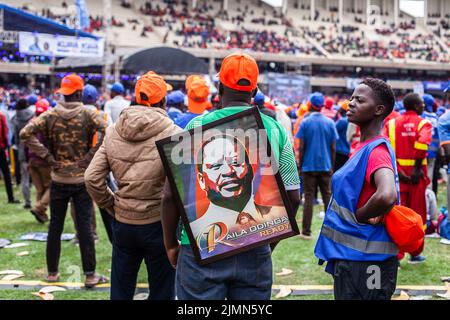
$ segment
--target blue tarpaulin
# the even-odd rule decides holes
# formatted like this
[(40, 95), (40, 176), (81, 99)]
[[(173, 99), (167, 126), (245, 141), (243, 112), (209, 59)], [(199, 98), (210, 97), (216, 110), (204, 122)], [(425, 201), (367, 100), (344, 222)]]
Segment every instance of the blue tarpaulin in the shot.
[(71, 36), (76, 36), (94, 38), (99, 38), (86, 32), (70, 28), (64, 25), (48, 19), (34, 15), (25, 11), (14, 8), (6, 5), (0, 4), (0, 10), (3, 10), (3, 29), (10, 31), (18, 31), (33, 32)]

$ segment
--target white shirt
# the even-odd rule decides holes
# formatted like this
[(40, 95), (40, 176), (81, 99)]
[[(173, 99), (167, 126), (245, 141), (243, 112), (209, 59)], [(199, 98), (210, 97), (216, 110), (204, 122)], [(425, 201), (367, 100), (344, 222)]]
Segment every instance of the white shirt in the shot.
[(119, 95), (113, 98), (105, 103), (104, 110), (108, 115), (109, 118), (113, 121), (111, 122), (116, 123), (119, 118), (121, 113), (123, 109), (130, 106), (130, 101), (126, 100), (123, 96)]
[(226, 224), (229, 231), (231, 227), (236, 226), (236, 220), (238, 216), (241, 212), (245, 212), (250, 214), (258, 222), (260, 215), (255, 207), (253, 195), (251, 196), (248, 202), (242, 211), (240, 212), (229, 209), (228, 208), (220, 207), (211, 202), (206, 212), (203, 216), (196, 220), (190, 223), (190, 226), (195, 239), (198, 234), (206, 232), (207, 227), (213, 223), (222, 222)]

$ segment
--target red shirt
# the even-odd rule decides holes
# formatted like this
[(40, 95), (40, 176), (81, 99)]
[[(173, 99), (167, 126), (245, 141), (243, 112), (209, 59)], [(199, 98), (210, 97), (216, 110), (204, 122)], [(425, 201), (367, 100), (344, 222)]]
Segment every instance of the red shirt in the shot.
[[(363, 207), (376, 191), (376, 187), (373, 180), (373, 175), (378, 169), (385, 168), (393, 169), (391, 157), (387, 148), (385, 145), (380, 145), (372, 150), (371, 154), (370, 154), (365, 174), (364, 183), (361, 191), (359, 200), (357, 205), (357, 209)], [(374, 140), (384, 136), (380, 135), (369, 140), (364, 142), (357, 145), (355, 150), (351, 157), (358, 151), (363, 147)]]

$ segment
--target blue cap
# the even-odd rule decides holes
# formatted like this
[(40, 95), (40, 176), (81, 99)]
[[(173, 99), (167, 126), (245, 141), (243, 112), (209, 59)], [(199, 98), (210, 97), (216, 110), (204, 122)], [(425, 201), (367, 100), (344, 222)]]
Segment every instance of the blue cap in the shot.
[(432, 112), (433, 111), (433, 107), (435, 100), (433, 96), (429, 94), (425, 94), (424, 93), (423, 98), (425, 105), (426, 109), (428, 112)]
[(175, 105), (179, 104), (184, 103), (184, 101), (185, 95), (179, 90), (178, 90), (170, 92), (167, 96), (167, 105)]
[(317, 108), (322, 108), (324, 105), (324, 99), (325, 101), (323, 94), (319, 92), (314, 92), (310, 97), (310, 101), (313, 106)]
[(98, 95), (97, 89), (92, 85), (88, 84), (84, 86), (83, 95), (83, 103), (93, 103), (97, 101)]
[(119, 82), (115, 82), (112, 86), (111, 88), (111, 92), (117, 93), (119, 94), (123, 94), (125, 91), (125, 89), (123, 85)]
[(261, 91), (258, 91), (254, 98), (254, 103), (255, 105), (262, 106), (264, 104), (265, 96)]
[(28, 96), (27, 99), (29, 105), (33, 105), (38, 101), (38, 97), (36, 95), (32, 94)]

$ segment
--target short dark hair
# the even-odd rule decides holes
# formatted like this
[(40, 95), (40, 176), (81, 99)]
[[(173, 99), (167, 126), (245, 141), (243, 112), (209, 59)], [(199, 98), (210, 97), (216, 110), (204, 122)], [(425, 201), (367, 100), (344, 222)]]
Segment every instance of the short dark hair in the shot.
[(21, 110), (26, 109), (29, 105), (27, 99), (23, 98), (19, 99), (16, 103), (16, 110)]
[(394, 93), (391, 86), (384, 81), (380, 79), (372, 78), (366, 78), (359, 84), (363, 84), (371, 88), (374, 93), (376, 99), (379, 104), (383, 105), (387, 108), (385, 116), (389, 115), (393, 110), (396, 102)]
[(415, 110), (417, 106), (418, 106), (424, 103), (420, 95), (416, 93), (409, 93), (404, 97), (403, 104), (405, 109), (408, 110)]

